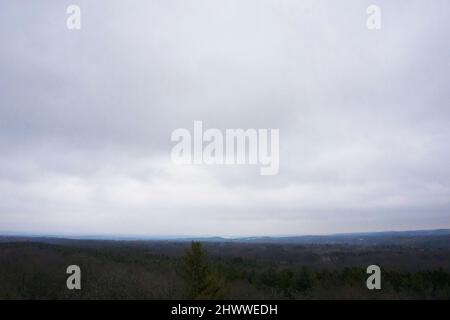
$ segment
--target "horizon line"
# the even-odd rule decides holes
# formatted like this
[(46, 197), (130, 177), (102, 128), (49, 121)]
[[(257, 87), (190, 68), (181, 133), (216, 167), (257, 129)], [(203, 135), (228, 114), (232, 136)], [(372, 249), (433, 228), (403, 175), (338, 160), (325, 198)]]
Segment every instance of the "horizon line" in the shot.
[(105, 240), (178, 240), (201, 239), (220, 238), (226, 240), (230, 240), (252, 238), (278, 238), (301, 237), (313, 237), (334, 236), (355, 235), (366, 234), (389, 233), (425, 232), (448, 231), (450, 232), (450, 228), (434, 228), (432, 229), (417, 229), (395, 230), (365, 231), (345, 232), (316, 234), (291, 234), (269, 235), (236, 235), (232, 236), (228, 235), (160, 235), (151, 235), (113, 234), (96, 234), (92, 233), (88, 234), (76, 233), (49, 233), (33, 232), (11, 231), (0, 231), (0, 237), (27, 237), (36, 238), (40, 237), (47, 238), (72, 239), (78, 239)]

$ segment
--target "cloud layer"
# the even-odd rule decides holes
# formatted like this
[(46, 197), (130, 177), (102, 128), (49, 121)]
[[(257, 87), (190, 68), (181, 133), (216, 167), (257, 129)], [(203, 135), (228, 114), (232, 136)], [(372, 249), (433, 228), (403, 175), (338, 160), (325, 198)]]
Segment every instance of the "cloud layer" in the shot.
[[(450, 227), (450, 93), (448, 89), (450, 78), (450, 3), (446, 1), (378, 1), (382, 11), (382, 28), (378, 32), (366, 29), (366, 9), (370, 2), (351, 0), (340, 3), (328, 1), (205, 1), (76, 1), (82, 11), (82, 30), (70, 32), (66, 27), (66, 8), (70, 3), (5, 1), (0, 4), (0, 152), (0, 230), (46, 233), (172, 235), (272, 235)], [(280, 173), (276, 176), (260, 176), (258, 166), (176, 166), (170, 162), (171, 132), (178, 128), (192, 129), (194, 119), (211, 128), (280, 128)]]

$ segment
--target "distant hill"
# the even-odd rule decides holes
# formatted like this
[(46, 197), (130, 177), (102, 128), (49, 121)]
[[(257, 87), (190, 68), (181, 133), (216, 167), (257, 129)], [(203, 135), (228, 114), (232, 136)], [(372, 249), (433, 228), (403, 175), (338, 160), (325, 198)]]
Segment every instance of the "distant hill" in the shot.
[(392, 231), (377, 232), (349, 233), (322, 235), (284, 236), (274, 237), (266, 236), (244, 237), (231, 238), (217, 237), (199, 237), (185, 236), (181, 237), (133, 236), (65, 236), (61, 235), (53, 236), (34, 235), (24, 234), (0, 233), (0, 242), (11, 241), (34, 241), (52, 243), (63, 242), (71, 240), (81, 240), (126, 241), (154, 241), (177, 242), (184, 242), (197, 241), (215, 243), (236, 243), (259, 244), (343, 244), (366, 245), (387, 245), (391, 244), (400, 245), (413, 245), (426, 243), (435, 246), (441, 246), (450, 247), (450, 229), (437, 229), (435, 230)]
[(438, 242), (445, 241), (450, 241), (450, 229), (437, 229), (435, 230), (394, 231), (357, 233), (351, 233), (324, 235), (287, 236), (273, 237), (264, 236), (258, 237), (224, 238), (221, 237), (187, 238), (176, 239), (179, 241), (193, 241), (216, 242), (260, 243), (291, 244), (356, 244), (360, 245), (391, 244), (405, 244), (425, 241), (430, 241), (430, 238)]

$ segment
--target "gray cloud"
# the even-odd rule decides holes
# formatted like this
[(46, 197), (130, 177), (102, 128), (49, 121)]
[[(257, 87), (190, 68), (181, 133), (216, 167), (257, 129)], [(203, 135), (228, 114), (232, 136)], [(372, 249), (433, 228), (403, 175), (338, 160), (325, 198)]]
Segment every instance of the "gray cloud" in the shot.
[[(382, 30), (370, 32), (365, 26), (368, 1), (255, 1), (127, 1), (75, 1), (82, 8), (82, 30), (67, 31), (65, 9), (69, 3), (5, 1), (0, 4), (0, 94), (0, 230), (61, 233), (80, 233), (241, 235), (248, 234), (292, 234), (450, 227), (450, 176), (448, 143), (450, 136), (450, 94), (448, 90), (450, 61), (449, 38), (450, 4), (446, 1), (379, 1), (382, 11)], [(175, 166), (170, 163), (171, 131), (181, 127), (192, 129), (194, 120), (203, 120), (205, 126), (219, 128), (281, 128), (280, 175), (261, 177), (256, 166)]]

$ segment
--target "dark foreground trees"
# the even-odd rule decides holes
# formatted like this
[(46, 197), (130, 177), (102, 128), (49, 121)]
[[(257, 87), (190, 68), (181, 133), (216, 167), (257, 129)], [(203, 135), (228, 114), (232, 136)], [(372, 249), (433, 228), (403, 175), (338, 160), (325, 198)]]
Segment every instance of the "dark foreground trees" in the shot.
[(191, 299), (218, 299), (223, 298), (225, 291), (225, 283), (224, 279), (214, 267), (208, 258), (206, 250), (199, 242), (192, 242), (191, 247), (187, 249), (181, 263), (180, 270), (180, 275), (184, 282), (186, 289), (186, 298)]
[[(324, 247), (298, 247), (294, 246), (272, 247), (262, 244), (247, 245), (231, 244), (232, 254), (227, 256), (225, 244), (173, 242), (150, 242), (144, 243), (107, 241), (92, 241), (84, 242), (78, 240), (68, 243), (52, 244), (29, 242), (0, 242), (0, 299), (203, 299), (325, 299), (450, 299), (450, 267), (436, 269), (429, 261), (438, 261), (439, 265), (447, 266), (450, 256), (450, 252), (445, 249), (426, 249), (411, 254), (411, 248), (403, 247), (387, 248), (382, 251), (378, 248), (361, 248), (365, 261), (354, 262), (356, 247), (331, 247), (339, 252), (339, 260), (335, 260), (335, 267), (321, 268), (306, 264), (315, 261), (313, 256), (298, 255), (307, 250), (313, 250), (318, 257), (327, 257), (330, 253), (323, 253)], [(368, 290), (366, 286), (367, 275), (365, 266), (378, 260), (386, 257), (397, 257), (389, 268), (382, 267), (381, 290)], [(66, 286), (66, 267), (74, 264), (79, 265), (82, 273), (80, 290), (68, 290)], [(284, 261), (274, 254), (275, 250), (282, 252), (287, 249), (292, 262)], [(411, 266), (405, 269), (405, 260)]]

